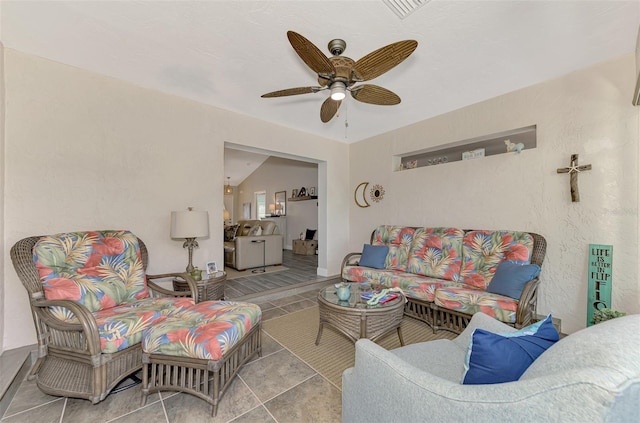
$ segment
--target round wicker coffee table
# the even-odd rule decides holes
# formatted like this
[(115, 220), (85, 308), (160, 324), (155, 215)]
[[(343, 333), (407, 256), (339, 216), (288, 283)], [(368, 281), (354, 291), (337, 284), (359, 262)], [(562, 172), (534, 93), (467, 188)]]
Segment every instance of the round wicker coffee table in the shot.
[(401, 293), (398, 298), (385, 303), (373, 306), (368, 306), (366, 300), (361, 299), (361, 294), (371, 290), (371, 286), (367, 284), (351, 283), (351, 298), (347, 301), (341, 301), (337, 298), (335, 285), (331, 285), (324, 288), (318, 293), (319, 317), (319, 328), (315, 344), (319, 346), (324, 324), (328, 325), (345, 335), (354, 342), (361, 338), (367, 338), (374, 341), (396, 328), (401, 345), (404, 346), (400, 325), (403, 317), (405, 299)]

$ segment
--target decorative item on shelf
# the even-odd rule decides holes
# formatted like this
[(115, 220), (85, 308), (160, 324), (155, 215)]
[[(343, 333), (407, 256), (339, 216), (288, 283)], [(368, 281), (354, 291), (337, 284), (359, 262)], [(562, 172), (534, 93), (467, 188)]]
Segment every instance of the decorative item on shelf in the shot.
[(293, 189), (292, 192), (292, 198), (294, 198), (298, 196), (298, 189)]
[(412, 161), (407, 161), (404, 166), (405, 169), (412, 169), (417, 168), (417, 160), (410, 160)]
[(440, 156), (442, 157), (437, 157), (430, 159), (427, 160), (427, 165), (435, 165), (448, 162), (448, 157), (446, 156)]
[(186, 268), (188, 274), (194, 269), (192, 262), (193, 248), (199, 248), (196, 238), (209, 236), (209, 219), (207, 211), (194, 211), (192, 207), (188, 207), (187, 211), (171, 211), (171, 217), (170, 238), (185, 238), (183, 248), (188, 248), (188, 264)]
[(233, 194), (233, 189), (230, 185), (230, 181), (229, 183), (230, 177), (227, 177), (227, 181), (224, 187), (224, 194), (230, 195), (228, 194)]
[(585, 170), (592, 170), (592, 164), (584, 165), (578, 165), (578, 154), (572, 154), (570, 160), (570, 167), (561, 168), (557, 169), (557, 173), (570, 173), (570, 184), (571, 198), (572, 202), (579, 202), (580, 198), (578, 186), (578, 173)]
[(357, 205), (362, 208), (365, 208), (370, 206), (366, 198), (366, 192), (369, 182), (362, 182), (355, 188), (354, 195), (354, 200)]
[(306, 188), (304, 187), (302, 187), (299, 192), (298, 195), (298, 197), (302, 197), (307, 196)]
[(525, 147), (523, 143), (517, 143), (517, 144), (510, 141), (510, 139), (508, 139), (504, 141), (504, 142), (506, 146), (506, 151), (509, 152), (514, 152), (518, 155)]
[(314, 187), (310, 187), (308, 191), (308, 195), (311, 196), (315, 196), (316, 194), (316, 188)]
[(379, 202), (383, 199), (385, 192), (384, 188), (381, 185), (377, 184), (372, 187), (370, 191), (370, 195), (371, 199), (375, 202)]
[(483, 157), (485, 156), (485, 148), (478, 148), (470, 151), (466, 151), (462, 153), (462, 160), (470, 160)]
[(275, 204), (271, 203), (273, 204), (269, 204), (268, 211), (269, 209), (270, 216), (274, 216), (276, 213), (276, 208)]

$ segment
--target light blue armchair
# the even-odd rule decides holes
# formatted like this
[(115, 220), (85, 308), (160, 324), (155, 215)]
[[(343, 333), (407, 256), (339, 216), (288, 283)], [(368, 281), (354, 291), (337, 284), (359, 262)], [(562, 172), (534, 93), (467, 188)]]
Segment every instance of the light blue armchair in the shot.
[(343, 372), (342, 410), (343, 422), (390, 422), (394, 421), (475, 422), (638, 422), (640, 418), (640, 315), (632, 315), (615, 319), (581, 330), (562, 339), (547, 350), (528, 368), (517, 382), (483, 385), (462, 385), (460, 381), (463, 375), (465, 354), (473, 330), (478, 327), (492, 332), (505, 333), (515, 329), (481, 313), (476, 313), (463, 333), (453, 340), (439, 340), (410, 345), (389, 351), (366, 339), (357, 341), (355, 366)]

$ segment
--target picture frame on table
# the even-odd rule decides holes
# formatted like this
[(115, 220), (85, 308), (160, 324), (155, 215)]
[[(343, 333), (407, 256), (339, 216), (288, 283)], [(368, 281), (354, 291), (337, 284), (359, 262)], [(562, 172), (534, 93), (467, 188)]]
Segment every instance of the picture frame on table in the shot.
[(207, 275), (211, 276), (215, 275), (218, 271), (217, 263), (214, 261), (210, 261), (206, 263), (206, 265)]

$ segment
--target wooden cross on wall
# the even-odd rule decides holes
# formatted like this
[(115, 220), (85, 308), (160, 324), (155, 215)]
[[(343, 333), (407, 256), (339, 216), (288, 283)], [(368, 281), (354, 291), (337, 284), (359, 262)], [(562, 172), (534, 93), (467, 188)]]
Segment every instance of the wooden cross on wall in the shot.
[(572, 154), (571, 157), (570, 167), (561, 168), (557, 169), (557, 173), (570, 173), (570, 186), (571, 196), (572, 202), (580, 202), (580, 197), (578, 187), (578, 173), (585, 170), (589, 170), (592, 168), (592, 164), (584, 165), (578, 165), (578, 154)]

